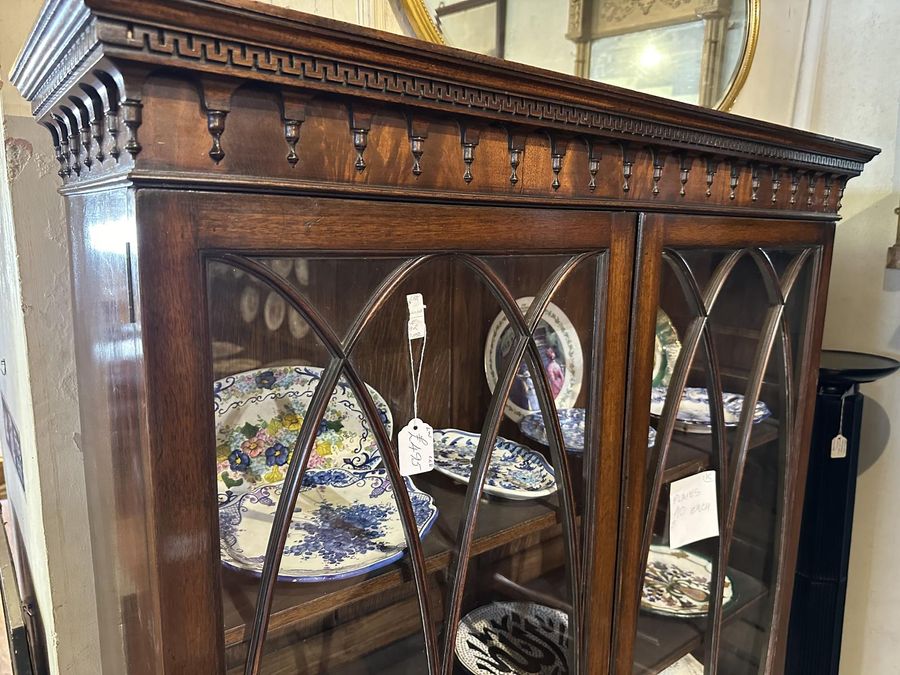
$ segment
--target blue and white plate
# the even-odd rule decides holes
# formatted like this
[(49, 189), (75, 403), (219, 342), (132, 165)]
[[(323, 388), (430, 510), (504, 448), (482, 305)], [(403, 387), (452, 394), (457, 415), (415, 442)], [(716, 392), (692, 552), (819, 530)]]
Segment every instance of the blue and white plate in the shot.
[[(584, 449), (585, 421), (585, 408), (564, 408), (557, 411), (565, 445), (567, 451), (574, 453), (583, 453)], [(547, 433), (543, 417), (541, 412), (537, 412), (524, 417), (520, 422), (520, 429), (524, 435), (544, 445), (549, 445)], [(651, 426), (648, 430), (648, 447), (652, 447), (656, 437), (656, 431)]]
[[(322, 368), (295, 365), (263, 368), (234, 375), (215, 381), (213, 405), (216, 426), (217, 478), (219, 495), (229, 491), (235, 494), (266, 484), (277, 484), (283, 480), (294, 445), (302, 427), (310, 401), (322, 375)], [(309, 469), (339, 468), (368, 470), (379, 466), (381, 461), (374, 430), (348, 382), (342, 378), (338, 383), (326, 408), (308, 464)], [(392, 430), (392, 417), (385, 399), (372, 387), (368, 388), (389, 437)]]
[[(512, 441), (498, 436), (491, 458), (483, 490), (485, 493), (516, 500), (532, 499), (549, 495), (557, 490), (554, 471), (552, 467), (541, 454)], [(451, 429), (434, 430), (435, 469), (460, 483), (467, 484), (471, 473), (472, 462), (475, 456), (480, 436), (475, 433)]]
[[(686, 387), (676, 415), (675, 429), (691, 433), (711, 433), (710, 401), (707, 389), (698, 387)], [(738, 425), (745, 398), (740, 394), (728, 393), (723, 393), (724, 419), (726, 427), (734, 427)], [(663, 387), (653, 387), (651, 394), (651, 404), (650, 411), (652, 416), (659, 417), (662, 413), (666, 397), (667, 389)], [(769, 417), (771, 412), (763, 401), (757, 401), (753, 416), (753, 424), (757, 423)]]
[[(404, 555), (406, 543), (390, 480), (385, 469), (362, 472), (339, 469), (309, 470), (305, 473), (285, 545), (278, 577), (281, 581), (310, 582), (343, 579), (367, 573), (395, 562)], [(263, 567), (268, 540), (283, 484), (258, 486), (242, 494), (228, 493), (219, 497), (220, 552), (223, 565), (259, 575)], [(418, 490), (407, 477), (405, 484), (409, 493), (420, 538), (427, 533), (437, 518), (438, 511), (431, 496)]]

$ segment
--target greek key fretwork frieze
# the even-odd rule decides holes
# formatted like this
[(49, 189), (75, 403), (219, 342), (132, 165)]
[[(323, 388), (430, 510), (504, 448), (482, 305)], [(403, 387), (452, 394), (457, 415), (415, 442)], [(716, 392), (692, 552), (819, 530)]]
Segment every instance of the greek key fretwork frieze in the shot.
[(855, 174), (862, 170), (862, 162), (818, 154), (650, 120), (594, 110), (588, 107), (511, 94), (486, 88), (385, 69), (364, 64), (339, 62), (335, 59), (243, 43), (238, 41), (178, 31), (105, 20), (99, 35), (100, 41), (114, 49), (143, 52), (157, 59), (178, 61), (187, 66), (198, 65), (226, 68), (232, 73), (242, 70), (266, 79), (282, 79), (287, 84), (307, 83), (339, 93), (343, 90), (360, 90), (396, 99), (398, 103), (409, 103), (411, 99), (447, 108), (455, 113), (485, 113), (525, 124), (539, 122), (576, 129), (584, 133), (610, 134), (640, 138), (649, 143), (655, 142), (706, 149), (724, 154), (734, 153), (775, 162), (808, 164)]

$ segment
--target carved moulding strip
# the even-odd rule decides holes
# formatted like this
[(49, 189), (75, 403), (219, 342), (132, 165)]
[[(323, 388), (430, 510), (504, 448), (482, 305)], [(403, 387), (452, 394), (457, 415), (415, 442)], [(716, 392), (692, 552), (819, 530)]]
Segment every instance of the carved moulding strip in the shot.
[(643, 144), (657, 144), (698, 151), (714, 149), (719, 154), (730, 154), (787, 165), (810, 165), (836, 173), (859, 174), (864, 164), (857, 160), (833, 156), (656, 121), (652, 121), (577, 105), (546, 100), (358, 63), (343, 62), (333, 58), (279, 49), (172, 29), (125, 23), (104, 18), (98, 32), (106, 55), (115, 59), (133, 59), (140, 54), (143, 62), (231, 74), (245, 72), (248, 77), (323, 90), (345, 95), (354, 91), (360, 95), (408, 105), (436, 108), (460, 114), (483, 116), (526, 124), (540, 121), (542, 126), (621, 139), (640, 138)]

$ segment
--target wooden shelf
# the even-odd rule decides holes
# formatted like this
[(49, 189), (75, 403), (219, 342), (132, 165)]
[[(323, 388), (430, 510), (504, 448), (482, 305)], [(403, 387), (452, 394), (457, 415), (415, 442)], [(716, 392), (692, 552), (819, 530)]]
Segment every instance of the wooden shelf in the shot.
[[(635, 673), (657, 673), (702, 645), (707, 622), (705, 617), (691, 619), (661, 616), (641, 610), (638, 622), (638, 632), (634, 647)], [(733, 599), (725, 606), (723, 614), (723, 634), (726, 626), (735, 621), (759, 603), (768, 594), (768, 590), (760, 581), (735, 569), (728, 569), (728, 575), (732, 580), (734, 591)]]
[[(311, 626), (343, 607), (371, 600), (369, 611), (402, 598), (405, 592), (412, 592), (411, 574), (405, 558), (397, 563), (365, 575), (343, 580), (315, 583), (279, 583), (276, 588), (268, 638), (273, 638), (304, 625)], [(555, 495), (544, 499), (523, 501), (488, 499), (482, 502), (472, 549), (473, 555), (480, 555), (528, 538), (538, 537), (558, 524)], [(438, 520), (423, 540), (427, 571), (432, 574), (448, 567), (454, 547), (465, 495), (465, 487), (433, 472), (415, 479), (416, 485), (433, 496), (439, 510)], [(226, 649), (241, 648), (248, 637), (248, 625), (252, 623), (258, 589), (258, 578), (223, 568), (222, 578)], [(414, 617), (418, 621), (417, 608)]]

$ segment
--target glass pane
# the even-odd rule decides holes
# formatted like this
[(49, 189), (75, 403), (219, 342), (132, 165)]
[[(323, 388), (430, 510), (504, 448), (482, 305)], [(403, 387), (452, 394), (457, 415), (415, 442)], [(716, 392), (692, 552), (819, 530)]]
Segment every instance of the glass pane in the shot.
[[(295, 508), (286, 510), (287, 533), (276, 580), (260, 666), (264, 673), (428, 673), (427, 632), (434, 635), (436, 661), (446, 659), (457, 671), (508, 668), (520, 673), (549, 660), (563, 670), (573, 666), (583, 562), (576, 548), (576, 531), (590, 526), (582, 517), (586, 485), (594, 485), (598, 453), (599, 402), (590, 399), (602, 370), (594, 355), (605, 286), (606, 253), (593, 251), (579, 258), (558, 254), (525, 256), (449, 254), (419, 258), (332, 256), (255, 258), (237, 268), (212, 261), (208, 269), (210, 328), (215, 376), (220, 528), (228, 672), (242, 672), (250, 643), (268, 544), (280, 503), (289, 496), (288, 468), (304, 459), (302, 439), (310, 436)], [(401, 430), (417, 418), (434, 429), (435, 467), (401, 480), (390, 480), (399, 458)], [(408, 296), (419, 292), (424, 299), (427, 339), (407, 340)], [(411, 507), (410, 527), (420, 540), (422, 595), (403, 525), (403, 494)], [(355, 384), (364, 382), (379, 420), (375, 420)], [(316, 386), (333, 386), (315, 415)], [(347, 355), (344, 372), (327, 381), (342, 353)], [(482, 457), (485, 465), (483, 485), (471, 485)], [(383, 424), (390, 446), (380, 449), (378, 424)]]
[[(812, 260), (818, 252), (798, 250), (666, 250), (662, 275), (651, 415), (661, 440), (651, 455), (650, 496), (644, 535), (649, 546), (635, 645), (635, 672), (708, 672), (715, 661), (719, 673), (756, 673), (765, 667), (772, 624), (774, 591), (779, 581), (786, 474), (797, 450), (791, 435), (796, 414), (798, 369), (809, 312)], [(701, 514), (715, 508), (718, 517), (715, 531), (703, 533)], [(699, 482), (715, 486), (712, 499), (704, 502)]]

